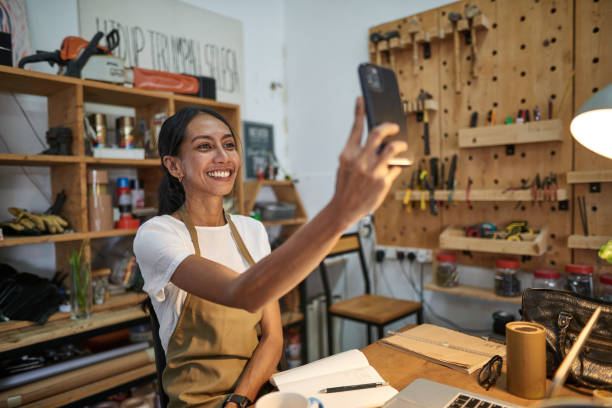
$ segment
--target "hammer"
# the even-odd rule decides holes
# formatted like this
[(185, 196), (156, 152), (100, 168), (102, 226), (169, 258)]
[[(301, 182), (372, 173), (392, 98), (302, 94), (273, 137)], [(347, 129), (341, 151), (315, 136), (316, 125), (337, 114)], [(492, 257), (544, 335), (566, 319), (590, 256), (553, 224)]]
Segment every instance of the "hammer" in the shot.
[(376, 64), (378, 65), (382, 65), (381, 62), (381, 56), (379, 51), (377, 45), (380, 41), (384, 40), (384, 38), (380, 33), (376, 32), (375, 32), (370, 35), (370, 40), (374, 45), (375, 50), (376, 54)]
[(421, 29), (421, 21), (418, 16), (414, 16), (408, 20), (407, 25), (407, 30), (410, 35), (412, 44), (413, 52), (413, 74), (415, 75), (419, 72), (418, 61), (418, 49), (416, 41), (416, 35)]
[(462, 17), (460, 13), (450, 12), (448, 16), (453, 28), (454, 42), (455, 76), (455, 93), (461, 93), (461, 77), (459, 47), (459, 33), (457, 27), (457, 23)]
[[(398, 30), (393, 30), (384, 34), (383, 38), (386, 40), (388, 45), (389, 45), (392, 38), (400, 38), (400, 34)], [(393, 50), (388, 46), (389, 64), (390, 62), (391, 68), (394, 72), (395, 70), (395, 56)]]
[(424, 152), (425, 156), (430, 155), (429, 130), (429, 125), (428, 114), (426, 106), (426, 100), (434, 97), (427, 92), (423, 90), (421, 90), (417, 98), (417, 102), (418, 101), (423, 113), (424, 131), (423, 137), (424, 143)]
[(468, 24), (470, 29), (471, 47), (471, 68), (470, 73), (473, 79), (477, 77), (475, 70), (477, 46), (476, 45), (476, 32), (474, 22), (474, 18), (482, 13), (481, 12), (477, 5), (467, 5), (466, 3), (464, 13), (468, 20)]

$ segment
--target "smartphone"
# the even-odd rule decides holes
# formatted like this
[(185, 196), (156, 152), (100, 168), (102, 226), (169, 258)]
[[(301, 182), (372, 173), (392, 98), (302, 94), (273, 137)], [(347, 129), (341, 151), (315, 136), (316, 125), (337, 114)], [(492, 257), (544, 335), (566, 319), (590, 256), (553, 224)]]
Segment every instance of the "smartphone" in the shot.
[[(369, 130), (385, 122), (393, 123), (397, 124), (400, 128), (399, 132), (395, 135), (388, 136), (378, 149), (380, 153), (387, 142), (395, 140), (401, 140), (408, 143), (408, 136), (405, 116), (403, 110), (398, 84), (395, 73), (391, 69), (373, 64), (367, 63), (359, 64), (358, 73), (365, 104), (366, 116)], [(407, 167), (412, 165), (412, 161), (408, 156), (408, 150), (399, 155), (389, 161), (389, 165)]]

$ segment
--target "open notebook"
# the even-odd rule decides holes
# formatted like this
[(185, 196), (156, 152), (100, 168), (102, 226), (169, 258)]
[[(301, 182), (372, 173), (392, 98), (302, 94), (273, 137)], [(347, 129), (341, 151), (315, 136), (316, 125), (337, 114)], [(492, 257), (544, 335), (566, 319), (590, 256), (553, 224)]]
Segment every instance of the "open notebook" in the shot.
[(415, 354), (430, 361), (470, 374), (483, 366), (495, 355), (499, 355), (504, 359), (506, 355), (506, 346), (476, 337), (441, 327), (429, 324), (422, 324), (411, 329), (382, 339), (383, 343), (403, 351)]
[(272, 375), (271, 381), (281, 392), (295, 392), (308, 397), (314, 397), (320, 400), (326, 408), (343, 407), (379, 407), (399, 392), (391, 386), (385, 386), (374, 388), (334, 393), (320, 393), (323, 388), (378, 382), (385, 381), (370, 364), (365, 356), (361, 351), (354, 349), (325, 358), (306, 365)]

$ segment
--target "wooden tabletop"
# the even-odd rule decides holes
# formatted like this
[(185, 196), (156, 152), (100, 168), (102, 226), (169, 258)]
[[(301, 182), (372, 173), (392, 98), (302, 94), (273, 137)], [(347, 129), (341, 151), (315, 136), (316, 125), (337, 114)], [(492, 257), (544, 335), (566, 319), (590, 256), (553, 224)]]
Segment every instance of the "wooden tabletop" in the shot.
[[(423, 378), (493, 398), (525, 406), (537, 404), (540, 400), (529, 400), (515, 396), (509, 393), (506, 388), (505, 363), (502, 373), (495, 386), (487, 391), (477, 383), (477, 371), (470, 375), (428, 361), (419, 357), (392, 348), (380, 342), (375, 342), (362, 349), (369, 362), (390, 385), (400, 391), (418, 378)], [(579, 396), (577, 392), (564, 388), (558, 395)], [(414, 326), (410, 324), (399, 331), (406, 330)], [(547, 385), (550, 386), (550, 380), (547, 380)]]

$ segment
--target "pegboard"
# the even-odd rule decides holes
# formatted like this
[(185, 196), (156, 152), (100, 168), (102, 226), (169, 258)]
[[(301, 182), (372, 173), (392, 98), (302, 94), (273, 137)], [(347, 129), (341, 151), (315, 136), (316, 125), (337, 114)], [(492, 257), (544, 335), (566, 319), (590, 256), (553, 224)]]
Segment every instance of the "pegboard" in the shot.
[[(372, 63), (378, 60), (396, 70), (403, 100), (415, 100), (421, 88), (432, 95), (439, 109), (429, 112), (431, 156), (424, 155), (423, 126), (412, 112), (406, 115), (409, 137), (409, 148), (417, 166), (429, 170), (429, 158), (435, 157), (444, 162), (447, 174), (452, 157), (457, 154), (456, 189), (465, 190), (470, 178), (473, 182), (471, 189), (503, 189), (521, 184), (521, 179), (531, 182), (538, 172), (541, 178), (555, 172), (558, 176), (559, 188), (568, 190), (569, 208), (565, 210), (558, 202), (502, 201), (439, 203), (437, 216), (414, 207), (407, 213), (396, 192), (408, 189), (414, 169), (404, 170), (375, 216), (377, 239), (383, 245), (438, 249), (440, 232), (450, 225), (464, 226), (489, 221), (501, 227), (515, 220), (527, 220), (533, 228), (548, 227), (547, 250), (543, 256), (523, 257), (521, 268), (528, 271), (548, 266), (562, 270), (563, 265), (573, 262), (596, 264), (595, 250), (570, 250), (567, 241), (570, 234), (581, 234), (580, 218), (574, 204), (576, 196), (589, 188), (588, 184), (567, 184), (565, 174), (573, 170), (612, 169), (612, 161), (596, 155), (574, 142), (568, 129), (574, 112), (596, 91), (612, 81), (612, 27), (607, 23), (612, 20), (612, 0), (475, 0), (458, 2), (418, 14), (420, 33), (410, 34), (410, 28), (416, 24), (415, 16), (409, 16), (371, 28), (370, 34), (398, 31), (401, 38), (369, 45)], [(514, 154), (509, 155), (506, 146), (487, 146), (472, 148), (458, 148), (459, 129), (469, 128), (472, 112), (478, 112), (478, 127), (484, 127), (488, 111), (495, 110), (497, 125), (503, 124), (507, 116), (515, 118), (519, 109), (540, 110), (543, 121), (549, 118), (549, 101), (552, 101), (552, 119), (560, 119), (563, 131), (559, 141), (522, 144), (514, 144)], [(612, 236), (612, 183), (602, 183), (602, 193), (587, 193), (590, 234)], [(463, 14), (467, 4), (477, 6), (484, 17), (476, 28), (476, 54), (473, 76), (471, 48), (466, 42), (468, 26), (465, 16), (457, 24), (459, 31), (459, 77), (455, 76), (457, 68), (452, 24), (449, 18), (451, 12)], [(472, 252), (459, 255), (459, 263), (492, 267), (498, 254)], [(424, 60), (424, 44), (428, 38), (431, 57)], [(416, 38), (418, 57), (414, 60), (413, 47)], [(607, 270), (605, 266), (598, 265), (599, 272)]]

